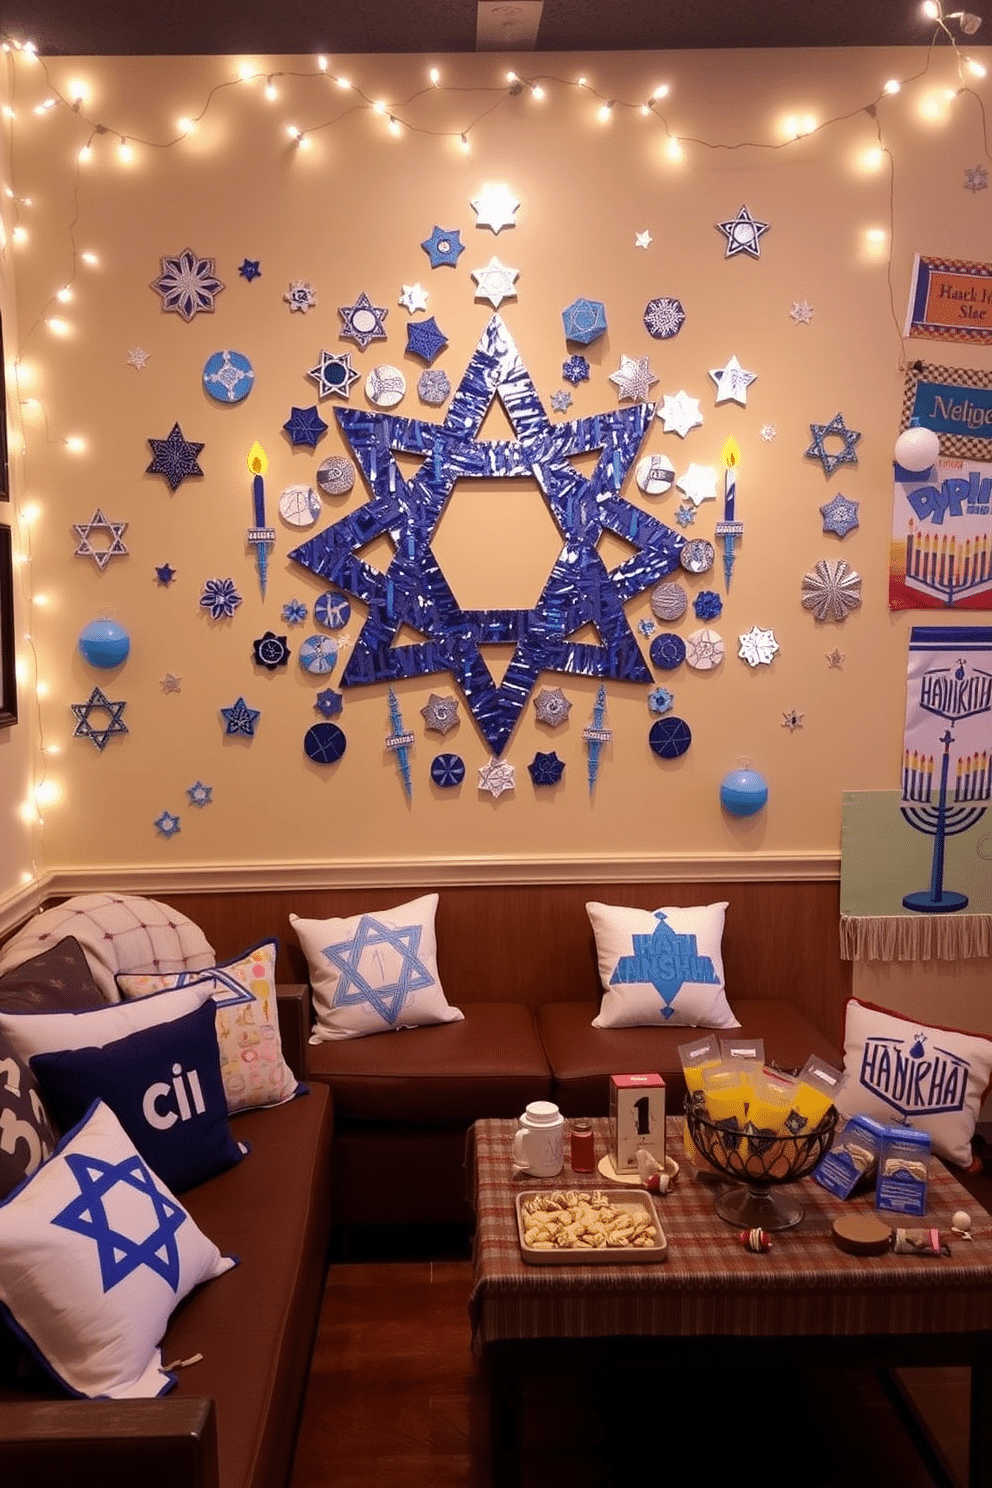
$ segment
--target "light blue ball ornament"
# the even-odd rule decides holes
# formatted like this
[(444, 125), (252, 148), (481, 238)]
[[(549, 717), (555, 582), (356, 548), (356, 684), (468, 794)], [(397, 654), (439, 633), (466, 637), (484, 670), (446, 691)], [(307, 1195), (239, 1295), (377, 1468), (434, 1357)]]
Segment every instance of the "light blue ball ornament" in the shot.
[(86, 625), (80, 633), (77, 644), (79, 652), (90, 665), (104, 669), (114, 668), (124, 662), (129, 655), (131, 644), (129, 633), (118, 623), (111, 620), (95, 620)]
[(750, 817), (765, 807), (769, 792), (767, 783), (760, 773), (750, 768), (740, 767), (729, 772), (723, 779), (720, 786), (720, 798), (723, 808), (734, 817)]

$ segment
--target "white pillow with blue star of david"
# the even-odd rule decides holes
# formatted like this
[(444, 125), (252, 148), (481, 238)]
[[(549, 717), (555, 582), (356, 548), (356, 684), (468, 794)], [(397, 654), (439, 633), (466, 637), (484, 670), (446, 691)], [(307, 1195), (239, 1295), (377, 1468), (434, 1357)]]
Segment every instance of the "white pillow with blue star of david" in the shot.
[(51, 1157), (0, 1206), (0, 1307), (14, 1330), (49, 1371), (72, 1394), (88, 1398), (136, 1398), (162, 1395), (174, 1386), (176, 1376), (163, 1368), (159, 1345), (174, 1307), (195, 1287), (237, 1265), (202, 1233), (181, 1204), (143, 1161), (110, 1108), (97, 1101), (84, 1119), (64, 1137)]
[(591, 1026), (603, 1028), (661, 1025), (718, 1028), (740, 1027), (726, 999), (722, 953), (722, 939), (727, 901), (704, 906), (662, 908), (654, 911), (589, 902), (586, 907), (594, 933), (603, 994), (600, 1009)]
[(448, 1004), (439, 981), (436, 958), (435, 914), (439, 895), (431, 894), (396, 908), (345, 919), (309, 920), (289, 915), (307, 960), (317, 1020), (309, 1042), (313, 1043), (358, 1037), (396, 1029), (463, 1020), (463, 1012)]

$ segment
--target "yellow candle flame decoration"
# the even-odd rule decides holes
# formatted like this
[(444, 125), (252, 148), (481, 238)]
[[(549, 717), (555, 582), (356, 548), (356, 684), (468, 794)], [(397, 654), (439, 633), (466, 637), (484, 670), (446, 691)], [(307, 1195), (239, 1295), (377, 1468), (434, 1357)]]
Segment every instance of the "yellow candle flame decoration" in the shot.
[(268, 468), (268, 462), (264, 450), (256, 440), (249, 451), (247, 461), (248, 468), (253, 475), (265, 475)]
[(736, 466), (740, 460), (740, 451), (736, 442), (733, 437), (729, 437), (726, 442), (723, 448), (722, 456), (724, 464), (729, 469)]

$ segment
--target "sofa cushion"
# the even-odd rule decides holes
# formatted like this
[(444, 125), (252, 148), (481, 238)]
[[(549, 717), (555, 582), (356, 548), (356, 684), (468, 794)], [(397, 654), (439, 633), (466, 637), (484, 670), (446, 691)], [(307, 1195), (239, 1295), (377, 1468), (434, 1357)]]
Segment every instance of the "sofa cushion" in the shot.
[(264, 941), (225, 963), (199, 971), (166, 974), (119, 973), (115, 980), (124, 1000), (138, 999), (158, 991), (209, 981), (216, 1010), (216, 1028), (225, 1090), (229, 1111), (278, 1104), (294, 1097), (302, 1088), (283, 1057), (277, 1009), (275, 974), (278, 940)]
[(83, 949), (74, 937), (66, 936), (53, 945), (48, 946), (36, 955), (12, 967), (0, 977), (0, 1008), (6, 1011), (40, 1012), (76, 1011), (103, 1006), (105, 999), (93, 976)]
[(603, 1029), (639, 1026), (675, 1026), (731, 1029), (738, 1026), (725, 995), (722, 943), (727, 900), (703, 906), (668, 906), (654, 911), (590, 902), (585, 906), (594, 932), (603, 998), (593, 1026)]
[(481, 1117), (518, 1116), (530, 1100), (548, 1097), (551, 1077), (530, 1010), (511, 1003), (474, 1003), (466, 1006), (463, 1020), (427, 1028), (398, 1031), (388, 1037), (348, 1040), (311, 1045), (308, 1051), (308, 1076), (331, 1083), (336, 1118), (434, 1125), (465, 1125)]
[[(666, 1080), (666, 1113), (681, 1114), (686, 1091), (677, 1047), (687, 1039), (685, 1027), (655, 1027), (598, 1029), (591, 1026), (595, 1002), (547, 1003), (538, 1010), (536, 1025), (553, 1074), (553, 1098), (566, 1116), (608, 1115), (610, 1074), (657, 1072)], [(839, 1053), (788, 1000), (744, 1000), (734, 1003), (741, 1027), (735, 1037), (764, 1039), (766, 1062), (784, 1069), (800, 1069), (812, 1052), (838, 1065)]]
[(102, 1100), (113, 1110), (144, 1160), (173, 1192), (182, 1193), (240, 1161), (245, 1154), (231, 1135), (215, 1027), (214, 1008), (211, 1001), (175, 1020), (144, 1029), (100, 1047), (37, 1054), (30, 1060), (49, 1112), (62, 1133), (78, 1123), (95, 1100)]
[(164, 992), (127, 1004), (103, 1005), (98, 1009), (55, 1013), (10, 1013), (0, 1010), (0, 1034), (6, 1036), (25, 1058), (57, 1050), (99, 1047), (139, 1030), (183, 1016), (201, 1006), (210, 996), (210, 985), (194, 984), (185, 988)]
[(38, 1168), (43, 1159), (49, 1156), (55, 1144), (56, 1137), (38, 1089), (37, 1081), (26, 1059), (4, 1034), (0, 1033), (0, 1199), (4, 1198)]
[(18, 1334), (70, 1393), (86, 1397), (136, 1398), (164, 1394), (175, 1380), (163, 1366), (159, 1343), (174, 1307), (194, 1288), (237, 1264), (201, 1232), (186, 1210), (144, 1163), (108, 1106), (96, 1102), (84, 1120), (66, 1136), (43, 1166), (0, 1206), (0, 1304)]

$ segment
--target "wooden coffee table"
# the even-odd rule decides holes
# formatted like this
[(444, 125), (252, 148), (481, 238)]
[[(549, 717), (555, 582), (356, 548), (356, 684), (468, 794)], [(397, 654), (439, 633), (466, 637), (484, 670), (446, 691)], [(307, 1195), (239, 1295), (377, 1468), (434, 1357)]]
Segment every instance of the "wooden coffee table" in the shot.
[[(598, 1173), (577, 1176), (567, 1165), (556, 1179), (513, 1178), (510, 1152), (515, 1120), (477, 1121), (469, 1141), (469, 1164), (476, 1219), (473, 1287), (470, 1308), (474, 1344), (488, 1362), (492, 1387), (494, 1485), (519, 1483), (521, 1387), (527, 1371), (575, 1362), (590, 1366), (612, 1342), (623, 1339), (623, 1358), (633, 1367), (643, 1354), (657, 1368), (676, 1339), (678, 1368), (692, 1368), (695, 1359), (712, 1359), (715, 1339), (724, 1350), (743, 1349), (752, 1371), (765, 1359), (780, 1379), (791, 1363), (814, 1356), (822, 1367), (969, 1367), (971, 1378), (969, 1488), (992, 1486), (992, 1220), (940, 1163), (933, 1163), (927, 1219), (908, 1223), (940, 1228), (953, 1241), (950, 1258), (890, 1254), (862, 1259), (842, 1252), (832, 1243), (831, 1226), (838, 1215), (873, 1211), (870, 1196), (840, 1202), (809, 1178), (794, 1186), (806, 1212), (797, 1228), (775, 1234), (771, 1251), (759, 1255), (743, 1249), (737, 1231), (715, 1214), (713, 1184), (697, 1177), (683, 1157), (681, 1118), (667, 1119), (668, 1151), (682, 1166), (671, 1193), (654, 1201), (669, 1247), (666, 1261), (637, 1265), (534, 1265), (521, 1259), (513, 1200), (520, 1189), (589, 1189), (608, 1186)], [(971, 1213), (973, 1241), (949, 1236), (952, 1214), (961, 1208)], [(608, 1121), (594, 1120), (597, 1157), (607, 1151)]]

